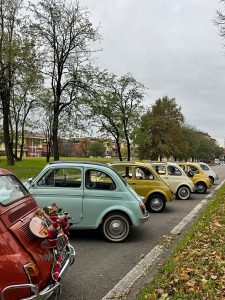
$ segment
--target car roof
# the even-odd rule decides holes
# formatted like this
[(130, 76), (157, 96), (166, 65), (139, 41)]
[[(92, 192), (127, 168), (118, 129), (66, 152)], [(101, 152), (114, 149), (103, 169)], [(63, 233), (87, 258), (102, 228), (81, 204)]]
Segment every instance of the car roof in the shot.
[(110, 163), (109, 166), (112, 165), (119, 165), (117, 166), (121, 165), (120, 166), (124, 165), (135, 166), (139, 166), (137, 165), (141, 166), (145, 166), (149, 164), (147, 163), (141, 162), (131, 161), (127, 161), (125, 162), (120, 162)]
[(188, 164), (189, 165), (198, 166), (199, 168), (199, 164), (196, 162), (177, 162), (178, 165), (187, 165)]
[(83, 161), (68, 161), (65, 160), (61, 161), (54, 161), (49, 163), (48, 165), (66, 164), (71, 165), (69, 164), (75, 165), (73, 164), (78, 165), (95, 165), (99, 166), (110, 167), (107, 164), (103, 163), (96, 162), (90, 161), (91, 162)]
[(1, 168), (0, 169), (0, 175), (12, 175), (13, 173), (11, 171)]

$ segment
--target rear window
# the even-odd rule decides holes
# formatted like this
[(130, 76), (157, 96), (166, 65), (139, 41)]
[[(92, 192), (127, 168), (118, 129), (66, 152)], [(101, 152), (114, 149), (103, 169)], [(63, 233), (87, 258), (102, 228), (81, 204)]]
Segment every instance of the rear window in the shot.
[(4, 205), (7, 205), (19, 199), (28, 195), (29, 193), (26, 189), (20, 182), (17, 178), (12, 175), (1, 175), (0, 178), (0, 203)]

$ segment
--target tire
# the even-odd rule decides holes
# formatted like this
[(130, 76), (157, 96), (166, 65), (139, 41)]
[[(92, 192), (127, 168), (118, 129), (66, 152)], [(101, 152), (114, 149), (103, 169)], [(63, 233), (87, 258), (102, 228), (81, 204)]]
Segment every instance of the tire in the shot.
[(159, 194), (155, 194), (151, 196), (150, 196), (147, 201), (146, 203), (146, 207), (149, 212), (159, 213), (163, 211), (165, 209), (166, 203), (164, 196)]
[(176, 195), (178, 199), (185, 200), (189, 199), (191, 194), (191, 192), (188, 186), (181, 186), (177, 191)]
[(214, 183), (214, 177), (210, 176), (209, 177), (209, 178), (211, 182), (212, 186)]
[(201, 194), (205, 194), (207, 190), (207, 187), (205, 183), (204, 182), (201, 182), (197, 183), (196, 187), (197, 185), (197, 192)]
[(107, 215), (104, 219), (102, 223), (102, 232), (105, 238), (110, 241), (113, 242), (121, 242), (125, 240), (128, 236), (129, 235), (131, 230), (131, 226), (129, 218), (125, 215), (119, 212), (114, 212), (116, 213), (111, 213)]

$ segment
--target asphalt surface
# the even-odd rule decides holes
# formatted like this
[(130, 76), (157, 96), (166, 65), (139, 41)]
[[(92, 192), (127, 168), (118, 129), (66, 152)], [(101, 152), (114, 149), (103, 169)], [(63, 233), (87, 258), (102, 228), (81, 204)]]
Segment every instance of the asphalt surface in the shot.
[(98, 231), (91, 230), (73, 231), (70, 235), (70, 241), (76, 251), (76, 261), (67, 274), (62, 284), (62, 292), (58, 299), (69, 300), (101, 300), (131, 270), (156, 246), (160, 244), (164, 237), (168, 235), (175, 226), (180, 222), (205, 198), (216, 188), (221, 181), (225, 179), (225, 165), (222, 165), (213, 167), (214, 171), (218, 174), (219, 179), (213, 187), (207, 191), (206, 195), (196, 194), (192, 194), (191, 199), (187, 200), (175, 200), (168, 204), (164, 212), (159, 214), (150, 214), (150, 220), (141, 227), (133, 229), (129, 239), (122, 243), (111, 243), (105, 240)]

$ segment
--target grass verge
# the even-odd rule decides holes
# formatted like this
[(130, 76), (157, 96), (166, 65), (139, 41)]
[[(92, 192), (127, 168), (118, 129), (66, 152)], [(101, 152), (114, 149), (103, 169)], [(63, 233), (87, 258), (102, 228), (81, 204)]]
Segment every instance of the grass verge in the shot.
[[(0, 157), (0, 168), (4, 168), (13, 172), (16, 176), (22, 180), (25, 179), (32, 178), (30, 177), (35, 178), (45, 165), (47, 165), (46, 158), (44, 157), (27, 157), (22, 159), (24, 160), (20, 161), (16, 161), (14, 166), (7, 166), (6, 158), (4, 157)], [(77, 161), (91, 161), (105, 163), (115, 161), (117, 160), (115, 158), (111, 159), (101, 158), (78, 158), (62, 157), (64, 158), (60, 158), (60, 160)]]
[(151, 283), (145, 289), (141, 291), (137, 297), (138, 300), (160, 300), (164, 299), (183, 300), (225, 300), (225, 185), (217, 193), (215, 198), (208, 206), (201, 215), (199, 219), (190, 229), (182, 240), (178, 244), (175, 250), (163, 267), (159, 271)]

